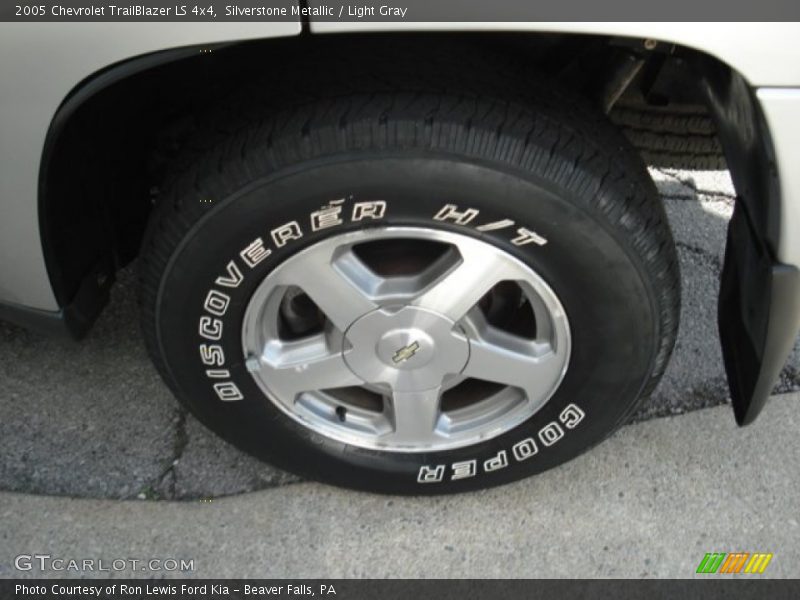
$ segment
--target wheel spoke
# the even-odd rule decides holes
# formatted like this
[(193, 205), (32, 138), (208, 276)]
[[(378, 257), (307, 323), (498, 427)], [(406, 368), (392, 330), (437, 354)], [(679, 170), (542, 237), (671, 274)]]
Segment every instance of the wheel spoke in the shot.
[(518, 274), (509, 261), (496, 260), (495, 256), (469, 244), (457, 247), (462, 260), (447, 270), (415, 298), (412, 304), (445, 315), (453, 321), (458, 321), (499, 281), (515, 278)]
[(486, 328), (480, 336), (470, 341), (470, 358), (461, 375), (516, 387), (522, 389), (530, 402), (540, 402), (554, 387), (563, 374), (564, 364), (549, 343), (525, 340), (492, 328)]
[[(571, 344), (569, 326), (563, 306), (545, 281), (528, 266), (494, 246), (469, 236), (411, 227), (372, 227), (326, 238), (287, 258), (267, 275), (248, 304), (242, 326), (242, 343), (248, 370), (269, 399), (294, 420), (322, 436), (359, 447), (400, 452), (430, 452), (465, 447), (492, 438), (524, 422), (543, 405), (558, 386), (567, 367)], [(508, 307), (508, 321), (536, 334), (534, 340), (494, 327), (495, 315), (504, 316)], [(414, 244), (422, 240), (431, 244), (409, 249), (407, 258), (398, 239)], [(305, 331), (320, 331), (300, 339), (289, 339)], [(490, 291), (492, 303), (485, 306), (481, 299)]]
[(296, 285), (304, 291), (339, 330), (343, 331), (359, 317), (377, 308), (377, 304), (370, 299), (369, 290), (374, 288), (379, 278), (372, 273), (352, 251), (346, 251), (338, 255), (329, 251), (322, 252), (313, 248), (308, 252), (295, 257), (295, 267), (279, 278), (278, 283), (285, 285)]
[(269, 341), (261, 357), (257, 368), (270, 389), (279, 394), (295, 397), (301, 392), (361, 385), (365, 383), (347, 367), (341, 353), (331, 349), (324, 333), (303, 340), (287, 342), (283, 341)]
[(394, 427), (394, 431), (386, 435), (394, 444), (403, 445), (415, 445), (431, 443), (435, 436), (434, 431), (440, 415), (440, 402), (441, 388), (435, 388), (424, 391), (404, 392), (393, 391), (390, 408)]

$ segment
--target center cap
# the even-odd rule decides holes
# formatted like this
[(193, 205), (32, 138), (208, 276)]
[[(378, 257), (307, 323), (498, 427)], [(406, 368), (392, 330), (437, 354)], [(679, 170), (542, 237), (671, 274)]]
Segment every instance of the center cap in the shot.
[(421, 391), (439, 386), (446, 375), (460, 373), (469, 358), (469, 345), (466, 335), (455, 323), (443, 315), (418, 307), (406, 306), (399, 308), (385, 307), (366, 314), (355, 321), (346, 331), (343, 358), (351, 371), (366, 382), (388, 384), (396, 391)]
[(376, 348), (378, 356), (387, 366), (399, 369), (415, 369), (423, 367), (434, 358), (435, 350), (435, 342), (427, 333), (419, 329), (398, 329), (389, 331), (381, 337)]

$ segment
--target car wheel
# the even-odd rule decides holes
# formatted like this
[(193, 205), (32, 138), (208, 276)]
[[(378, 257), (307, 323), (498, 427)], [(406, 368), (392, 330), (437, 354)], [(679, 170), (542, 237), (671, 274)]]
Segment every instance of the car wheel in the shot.
[(675, 339), (679, 308), (679, 279), (675, 249), (663, 210), (643, 164), (621, 135), (600, 116), (548, 84), (529, 97), (498, 89), (489, 96), (452, 90), (359, 92), (259, 114), (206, 142), (166, 187), (151, 220), (142, 255), (142, 315), (147, 344), (160, 371), (181, 402), (209, 428), (251, 454), (306, 477), (358, 489), (407, 494), (456, 492), (509, 482), (557, 466), (602, 440), (625, 420), (662, 375)]

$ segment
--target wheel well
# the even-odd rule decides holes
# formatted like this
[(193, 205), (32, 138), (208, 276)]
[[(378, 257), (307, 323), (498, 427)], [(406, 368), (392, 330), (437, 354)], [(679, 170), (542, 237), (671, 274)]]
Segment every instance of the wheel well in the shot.
[[(623, 93), (626, 102), (660, 105), (694, 106), (702, 104), (702, 88), (684, 60), (693, 52), (648, 40), (585, 35), (496, 33), (397, 34), (334, 36), (305, 36), (163, 52), (112, 67), (86, 80), (72, 92), (52, 122), (44, 153), (40, 176), (40, 223), (48, 270), (60, 307), (84, 302), (87, 312), (99, 312), (116, 269), (136, 257), (159, 183), (173, 168), (178, 151), (198, 128), (214, 128), (213, 120), (197, 122), (232, 89), (258, 81), (269, 83), (272, 74), (285, 74), (292, 55), (319, 56), (318, 69), (333, 55), (357, 56), (376, 44), (396, 44), (424, 60), (425, 54), (475, 44), (502, 60), (506, 57), (539, 72), (544, 72), (601, 106), (618, 100)], [(312, 70), (291, 75), (313, 85), (316, 73)], [(392, 78), (390, 64), (384, 77)]]

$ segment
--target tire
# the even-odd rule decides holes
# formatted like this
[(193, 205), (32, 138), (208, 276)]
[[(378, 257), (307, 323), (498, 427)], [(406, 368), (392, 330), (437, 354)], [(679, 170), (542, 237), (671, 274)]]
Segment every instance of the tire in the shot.
[(715, 127), (710, 115), (703, 106), (651, 106), (641, 103), (622, 103), (611, 111), (610, 117), (613, 123), (619, 126), (630, 141), (639, 151), (647, 164), (655, 167), (702, 170), (723, 170), (727, 168), (721, 144), (717, 136)]
[[(195, 142), (180, 171), (165, 187), (151, 220), (141, 256), (141, 311), (146, 343), (158, 369), (179, 399), (201, 422), (228, 441), (259, 458), (308, 478), (356, 489), (403, 494), (451, 493), (498, 485), (537, 473), (569, 460), (605, 438), (626, 419), (659, 381), (672, 350), (679, 316), (679, 274), (673, 240), (653, 184), (638, 156), (612, 125), (547, 82), (530, 89), (492, 77), (446, 84), (379, 84), (370, 92), (371, 80), (364, 75), (350, 92), (276, 103), (277, 107), (231, 102), (227, 122), (216, 113), (217, 132)], [(321, 248), (361, 249), (397, 234), (403, 260), (429, 247), (467, 265), (467, 256), (491, 256), (510, 269), (521, 269), (553, 293), (569, 324), (569, 355), (564, 371), (533, 413), (480, 440), (464, 437), (451, 446), (401, 441), (383, 446), (350, 424), (352, 406), (337, 426), (326, 407), (306, 423), (269, 392), (272, 379), (261, 374), (266, 360), (249, 353), (250, 335), (258, 348), (268, 327), (273, 315), (286, 328), (285, 308), (294, 302), (290, 289), (310, 300), (318, 336), (352, 335), (362, 318), (340, 328), (338, 312), (355, 311), (359, 301), (334, 303), (318, 291), (316, 268), (329, 260), (310, 261)], [(463, 361), (464, 346), (437, 338), (433, 362), (407, 369), (424, 377), (438, 360)], [(532, 338), (559, 333), (558, 309), (541, 319), (532, 307), (535, 321)], [(417, 360), (413, 344), (392, 337), (392, 360)], [(527, 288), (512, 293), (512, 313), (541, 301)], [(472, 308), (456, 339), (466, 338), (485, 308)], [(470, 285), (439, 297), (439, 303), (477, 293)], [(478, 357), (478, 341), (471, 339), (467, 351)], [(392, 315), (423, 309), (394, 307)], [(431, 309), (438, 328), (446, 318)], [(299, 380), (279, 375), (289, 388)], [(326, 220), (319, 221), (320, 208), (328, 209)], [(566, 349), (562, 338), (552, 353)], [(476, 371), (492, 376), (484, 363)], [(297, 276), (304, 285), (291, 287)]]

